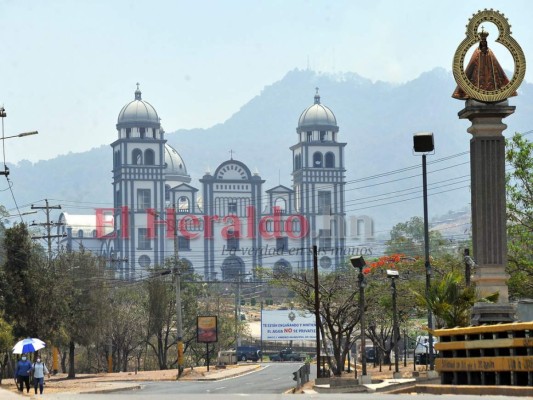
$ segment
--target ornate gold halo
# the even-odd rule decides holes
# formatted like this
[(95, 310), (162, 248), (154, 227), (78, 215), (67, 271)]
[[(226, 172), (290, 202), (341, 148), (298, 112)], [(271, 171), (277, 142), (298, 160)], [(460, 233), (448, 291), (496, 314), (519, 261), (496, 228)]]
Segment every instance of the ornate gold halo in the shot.
[[(515, 92), (522, 82), (524, 78), (526, 69), (526, 62), (524, 54), (520, 46), (512, 36), (509, 23), (502, 13), (492, 9), (488, 10), (486, 9), (473, 15), (467, 26), (466, 37), (460, 44), (455, 53), (453, 61), (453, 74), (456, 81), (460, 88), (469, 96), (474, 99), (485, 102), (496, 102), (504, 100), (511, 96)], [(509, 83), (503, 87), (496, 90), (491, 91), (480, 89), (469, 80), (465, 72), (464, 65), (465, 56), (469, 49), (479, 41), (478, 34), (478, 28), (482, 22), (490, 22), (497, 26), (499, 33), (498, 39), (494, 40), (507, 48), (511, 54), (515, 64), (513, 76)]]

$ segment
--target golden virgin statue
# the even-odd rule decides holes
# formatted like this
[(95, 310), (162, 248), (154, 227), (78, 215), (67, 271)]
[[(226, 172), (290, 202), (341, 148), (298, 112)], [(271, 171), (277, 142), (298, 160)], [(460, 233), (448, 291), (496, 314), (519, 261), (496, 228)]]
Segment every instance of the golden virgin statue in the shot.
[[(488, 48), (487, 39), (489, 33), (484, 31), (483, 26), (479, 35), (479, 45), (473, 54), (468, 65), (465, 70), (465, 74), (472, 84), (481, 90), (494, 91), (501, 89), (510, 82), (492, 51)], [(452, 95), (453, 98), (464, 100), (471, 98), (458, 85)], [(517, 96), (516, 91), (510, 96)]]

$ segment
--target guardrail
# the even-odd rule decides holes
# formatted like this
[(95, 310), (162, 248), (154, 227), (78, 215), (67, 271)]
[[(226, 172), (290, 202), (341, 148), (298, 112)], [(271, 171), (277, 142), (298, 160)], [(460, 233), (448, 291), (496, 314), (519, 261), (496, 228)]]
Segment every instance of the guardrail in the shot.
[(496, 385), (533, 386), (533, 322), (490, 325), (484, 325), (472, 327), (436, 330), (433, 334), (441, 339), (434, 347), (440, 351), (440, 357), (436, 359), (435, 369), (441, 373), (441, 384), (468, 385)]
[(300, 389), (305, 383), (309, 382), (310, 370), (310, 363), (306, 363), (300, 367), (297, 371), (293, 372), (293, 378), (296, 382), (296, 389)]

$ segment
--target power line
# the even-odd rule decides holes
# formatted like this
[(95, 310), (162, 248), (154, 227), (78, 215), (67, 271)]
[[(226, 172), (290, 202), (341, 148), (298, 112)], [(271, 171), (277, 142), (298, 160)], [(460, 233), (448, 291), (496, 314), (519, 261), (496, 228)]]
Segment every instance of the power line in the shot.
[(33, 236), (32, 239), (46, 239), (48, 247), (48, 259), (49, 263), (51, 262), (52, 252), (52, 239), (62, 237), (65, 235), (52, 235), (51, 230), (52, 226), (58, 226), (63, 224), (61, 223), (55, 223), (50, 221), (50, 210), (55, 209), (61, 209), (61, 205), (50, 206), (48, 201), (49, 200), (45, 199), (45, 206), (36, 206), (32, 205), (30, 209), (36, 209), (45, 210), (46, 216), (46, 223), (33, 223), (32, 226), (36, 225), (39, 226), (45, 226), (47, 234), (42, 236)]

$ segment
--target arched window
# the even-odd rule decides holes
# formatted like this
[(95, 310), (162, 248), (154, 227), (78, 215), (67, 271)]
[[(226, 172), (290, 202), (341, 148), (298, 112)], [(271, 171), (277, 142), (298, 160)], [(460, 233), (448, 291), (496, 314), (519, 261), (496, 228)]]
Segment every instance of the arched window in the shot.
[(120, 154), (121, 156), (120, 150), (114, 153), (114, 167), (116, 168), (120, 167), (121, 163), (121, 159)]
[(132, 152), (132, 164), (135, 165), (142, 165), (142, 151), (139, 149), (134, 149)]
[(190, 204), (189, 200), (186, 196), (182, 196), (179, 198), (178, 205), (178, 212), (181, 213), (189, 213), (190, 211)]
[(323, 156), (321, 152), (315, 152), (313, 155), (313, 166), (317, 168), (321, 168), (323, 165)]
[(328, 152), (325, 156), (325, 167), (328, 168), (334, 168), (335, 166), (335, 156), (332, 152)]
[(145, 165), (154, 165), (155, 163), (155, 154), (153, 150), (151, 149), (146, 149), (145, 152), (144, 156), (145, 158)]
[(77, 236), (78, 238), (82, 238), (84, 237), (84, 233), (82, 229), (80, 229), (79, 231), (78, 229)]
[(281, 259), (274, 264), (273, 269), (273, 273), (274, 277), (280, 277), (292, 273), (292, 267), (290, 263), (284, 259)]
[(286, 200), (282, 198), (277, 198), (274, 203), (274, 206), (278, 209), (276, 210), (280, 210), (281, 214), (284, 214), (286, 211)]
[(138, 260), (140, 266), (145, 269), (149, 267), (151, 262), (151, 260), (149, 256), (145, 255), (141, 255)]
[(228, 256), (224, 261), (222, 265), (222, 280), (232, 280), (241, 279), (241, 276), (245, 273), (244, 263), (240, 257), (234, 256)]
[(322, 256), (319, 262), (321, 268), (326, 269), (327, 269), (331, 268), (332, 262), (331, 258), (327, 256)]
[(295, 155), (294, 165), (294, 169), (297, 170), (301, 169), (301, 156), (302, 155), (299, 154)]
[(170, 189), (171, 189), (170, 185), (166, 184), (165, 187), (165, 199), (166, 201), (170, 201)]

